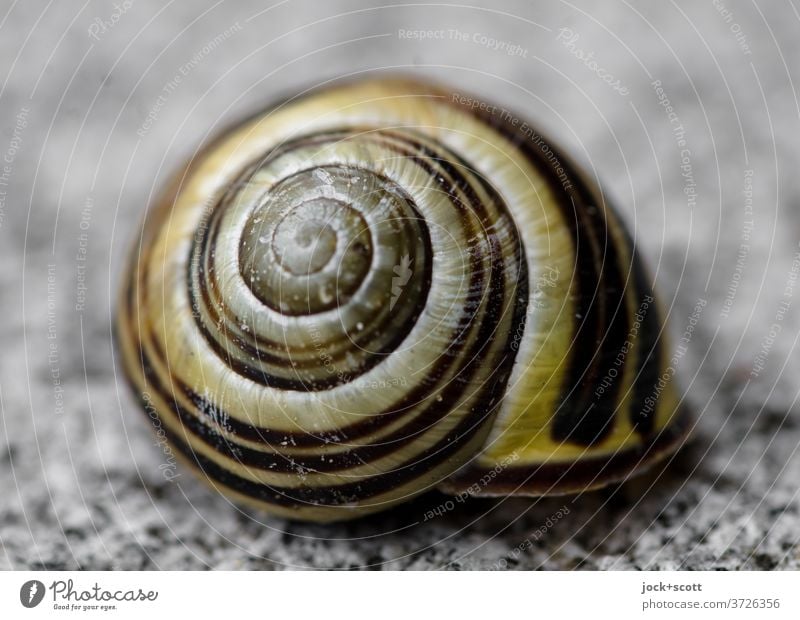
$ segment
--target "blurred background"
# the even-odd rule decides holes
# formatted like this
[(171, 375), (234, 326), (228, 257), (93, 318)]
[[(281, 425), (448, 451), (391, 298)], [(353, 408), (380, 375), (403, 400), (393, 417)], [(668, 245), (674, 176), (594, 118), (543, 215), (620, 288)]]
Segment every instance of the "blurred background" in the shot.
[[(797, 94), (800, 71), (800, 13), (795, 2), (686, 1), (657, 3), (479, 2), (379, 6), (371, 2), (290, 0), (277, 2), (0, 2), (0, 343), (0, 569), (275, 569), (298, 568), (601, 569), (800, 568), (800, 409), (798, 405), (800, 287), (795, 286), (800, 263), (800, 105)], [(349, 524), (324, 527), (287, 522), (229, 504), (187, 472), (169, 483), (157, 467), (163, 461), (149, 425), (125, 384), (114, 356), (111, 326), (121, 266), (147, 204), (172, 173), (220, 128), (283, 97), (336, 78), (394, 70), (428, 76), (515, 110), (574, 154), (614, 197), (656, 279), (675, 338), (694, 328), (676, 369), (697, 423), (692, 442), (667, 466), (622, 486), (574, 497), (507, 501), (474, 500), (425, 523), (422, 517), (443, 498), (429, 496), (391, 513)]]

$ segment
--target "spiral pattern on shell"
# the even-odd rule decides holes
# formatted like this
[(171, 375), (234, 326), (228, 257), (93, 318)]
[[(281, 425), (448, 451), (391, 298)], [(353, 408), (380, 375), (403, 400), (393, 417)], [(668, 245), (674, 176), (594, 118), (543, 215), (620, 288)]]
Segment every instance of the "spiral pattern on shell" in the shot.
[(117, 325), (125, 371), (177, 451), (221, 491), (281, 515), (322, 521), (344, 519), (380, 510), (438, 486), (451, 492), (545, 494), (591, 488), (622, 478), (670, 452), (685, 432), (687, 420), (664, 373), (663, 325), (650, 286), (632, 241), (598, 189), (544, 139), (426, 83), (396, 78), (356, 82), (325, 89), (263, 113), (227, 132), (200, 154), (148, 215), (129, 268)]

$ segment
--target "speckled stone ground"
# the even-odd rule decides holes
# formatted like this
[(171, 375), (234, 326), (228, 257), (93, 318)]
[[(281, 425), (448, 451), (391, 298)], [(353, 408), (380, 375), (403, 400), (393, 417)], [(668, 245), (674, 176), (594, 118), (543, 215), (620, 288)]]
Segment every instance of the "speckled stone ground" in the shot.
[[(582, 10), (562, 2), (487, 2), (475, 7), (372, 7), (369, 3), (288, 1), (267, 9), (260, 3), (170, 3), (136, 0), (120, 15), (107, 3), (22, 3), (0, 3), (0, 158), (0, 343), (0, 568), (173, 569), (225, 568), (546, 569), (797, 569), (800, 565), (800, 409), (797, 405), (799, 290), (795, 285), (800, 224), (797, 81), (800, 76), (800, 16), (792, 3), (743, 2), (610, 3)], [(691, 444), (665, 467), (619, 487), (572, 497), (540, 500), (471, 501), (424, 523), (424, 515), (447, 499), (431, 495), (394, 512), (349, 524), (325, 527), (286, 522), (230, 505), (185, 472), (169, 483), (157, 468), (164, 460), (114, 363), (110, 321), (122, 258), (150, 195), (211, 130), (288, 93), (333, 77), (374, 69), (398, 69), (433, 76), (524, 113), (575, 153), (614, 194), (658, 280), (676, 337), (695, 319), (693, 336), (676, 369), (697, 423)], [(412, 40), (403, 31), (442, 30), (440, 39)], [(675, 113), (671, 119), (655, 84), (658, 80)]]

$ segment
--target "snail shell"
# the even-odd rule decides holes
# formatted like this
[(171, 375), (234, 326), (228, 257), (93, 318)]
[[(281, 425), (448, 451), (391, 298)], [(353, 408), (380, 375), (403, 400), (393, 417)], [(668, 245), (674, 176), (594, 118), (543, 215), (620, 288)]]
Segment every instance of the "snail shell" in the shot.
[(620, 480), (671, 452), (685, 435), (687, 420), (667, 376), (662, 321), (647, 276), (629, 235), (597, 186), (530, 127), (426, 83), (403, 79), (374, 79), (330, 87), (280, 105), (229, 130), (199, 154), (148, 214), (127, 271), (116, 327), (125, 371), (172, 447), (218, 490), (282, 516), (329, 522), (375, 512), (437, 487), (451, 493), (545, 495), (580, 491)]

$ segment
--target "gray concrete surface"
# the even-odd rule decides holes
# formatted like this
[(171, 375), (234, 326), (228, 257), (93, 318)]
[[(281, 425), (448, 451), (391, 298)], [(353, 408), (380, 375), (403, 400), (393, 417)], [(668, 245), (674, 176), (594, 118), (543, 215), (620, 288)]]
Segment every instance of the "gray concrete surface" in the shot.
[[(714, 0), (648, 3), (484, 2), (472, 7), (377, 7), (361, 2), (187, 3), (134, 0), (120, 16), (109, 2), (0, 2), (0, 128), (0, 344), (0, 568), (107, 569), (280, 569), (305, 567), (419, 569), (700, 569), (797, 569), (800, 565), (800, 413), (798, 404), (800, 289), (794, 286), (800, 228), (799, 121), (800, 19), (796, 2)], [(110, 322), (122, 259), (151, 193), (214, 128), (286, 94), (331, 78), (374, 69), (400, 69), (435, 77), (518, 110), (554, 136), (597, 174), (617, 200), (653, 270), (670, 312), (671, 331), (680, 336), (698, 306), (694, 335), (677, 367), (684, 395), (698, 417), (692, 443), (665, 468), (620, 487), (570, 498), (471, 502), (423, 524), (424, 514), (444, 499), (430, 496), (395, 512), (355, 523), (325, 527), (290, 523), (233, 506), (185, 473), (171, 484), (160, 475), (161, 453), (114, 364)], [(406, 30), (442, 30), (444, 38), (420, 41), (405, 37)], [(671, 120), (652, 83), (659, 80), (677, 116)]]

